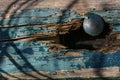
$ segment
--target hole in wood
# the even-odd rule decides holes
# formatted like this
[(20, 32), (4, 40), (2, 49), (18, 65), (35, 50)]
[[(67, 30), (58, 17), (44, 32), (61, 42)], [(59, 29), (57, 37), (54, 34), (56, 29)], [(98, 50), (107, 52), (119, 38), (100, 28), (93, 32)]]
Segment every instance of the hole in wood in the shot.
[(74, 30), (70, 30), (68, 33), (59, 35), (60, 43), (61, 44), (65, 46), (69, 49), (81, 49), (94, 50), (102, 48), (105, 44), (107, 39), (106, 39), (109, 34), (111, 33), (112, 29), (110, 29), (110, 25), (107, 23), (105, 23), (105, 27), (103, 31), (100, 35), (96, 36), (91, 36), (84, 32), (83, 27), (78, 28), (80, 29)]

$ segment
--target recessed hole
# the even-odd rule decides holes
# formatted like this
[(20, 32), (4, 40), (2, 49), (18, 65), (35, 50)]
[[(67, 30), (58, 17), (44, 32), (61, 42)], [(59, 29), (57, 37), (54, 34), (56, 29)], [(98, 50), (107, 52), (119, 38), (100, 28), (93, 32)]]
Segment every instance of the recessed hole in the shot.
[[(100, 35), (96, 36), (91, 36), (84, 32), (82, 25), (79, 29), (75, 30), (72, 30), (70, 31), (66, 34), (59, 35), (60, 43), (61, 44), (65, 46), (69, 49), (84, 49), (91, 50), (95, 50), (99, 48), (102, 48), (100, 47), (105, 44), (100, 44), (104, 41), (104, 38), (106, 41), (106, 38), (110, 33), (111, 32), (110, 25), (107, 23), (105, 23), (105, 26), (103, 31)], [(97, 41), (95, 40), (100, 40), (98, 39), (102, 39), (102, 41)], [(96, 46), (98, 47), (95, 47)]]

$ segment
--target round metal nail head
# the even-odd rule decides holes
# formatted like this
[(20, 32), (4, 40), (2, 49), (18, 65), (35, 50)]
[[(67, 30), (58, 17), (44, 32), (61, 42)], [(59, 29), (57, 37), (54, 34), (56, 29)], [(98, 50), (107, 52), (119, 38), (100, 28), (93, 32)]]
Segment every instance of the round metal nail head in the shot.
[(102, 18), (98, 15), (94, 14), (88, 14), (84, 20), (83, 24), (83, 28), (86, 33), (92, 36), (96, 36), (100, 34), (102, 32), (104, 28), (104, 22)]

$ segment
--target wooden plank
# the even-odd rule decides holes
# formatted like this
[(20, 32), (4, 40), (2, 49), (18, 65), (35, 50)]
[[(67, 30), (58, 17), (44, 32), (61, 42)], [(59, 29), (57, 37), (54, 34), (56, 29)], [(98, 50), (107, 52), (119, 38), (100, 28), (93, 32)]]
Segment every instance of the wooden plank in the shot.
[[(27, 72), (27, 73), (32, 75), (36, 77), (36, 78), (35, 78), (31, 76), (27, 75), (23, 73), (16, 73), (8, 75), (8, 74), (3, 73), (2, 75), (7, 78), (10, 79), (37, 79), (37, 78), (40, 79), (49, 79), (64, 78), (72, 78), (76, 77), (83, 78), (87, 78), (102, 77), (119, 77), (120, 72), (119, 71), (119, 67), (109, 67), (107, 68), (89, 68), (87, 69), (85, 68), (77, 70), (66, 71), (62, 70), (57, 70), (55, 74), (51, 74), (47, 72), (43, 71), (40, 71), (38, 72), (42, 74), (40, 75), (41, 74), (37, 74), (37, 73), (33, 71), (34, 72)], [(43, 73), (45, 76), (42, 75)]]
[[(76, 19), (75, 21), (75, 19), (67, 23), (57, 24), (53, 24), (41, 25), (29, 26), (15, 27), (3, 28), (5, 27), (0, 28), (0, 41), (13, 39), (28, 38), (36, 37), (40, 38), (44, 40), (46, 38), (53, 37), (57, 37), (57, 34), (64, 34), (68, 33), (69, 30), (76, 30), (80, 28), (81, 26), (82, 28), (82, 20)], [(113, 23), (111, 24), (112, 30), (112, 32), (119, 33), (120, 31), (120, 23)]]
[(0, 40), (2, 41), (3, 40), (18, 39), (28, 37), (37, 37), (35, 36), (42, 38), (48, 37), (52, 36), (50, 37), (56, 36), (56, 32), (55, 34), (56, 31), (55, 30), (57, 29), (53, 28), (45, 28), (38, 26), (27, 26), (23, 27), (19, 27), (13, 28), (15, 27), (9, 28), (0, 28)]
[[(38, 37), (40, 40), (40, 38), (43, 39), (53, 37), (57, 38), (58, 36), (56, 35), (61, 34), (69, 33), (68, 32), (70, 29), (73, 30), (77, 29), (81, 27), (81, 23), (79, 23), (83, 20), (79, 19), (74, 19), (76, 20), (72, 20), (66, 23), (56, 24), (39, 25), (28, 26), (14, 27), (7, 27), (9, 28), (4, 27), (0, 28), (1, 32), (1, 36), (0, 38), (1, 42), (3, 40), (18, 39), (23, 38), (29, 37), (27, 38)], [(3, 33), (5, 34), (2, 34)], [(3, 37), (4, 36), (6, 37)]]
[[(100, 0), (102, 1), (89, 0), (83, 1), (85, 0), (65, 0), (67, 1), (61, 0), (50, 0), (48, 1), (44, 0), (40, 1), (42, 0), (35, 1), (37, 0), (29, 0), (31, 1), (28, 0), (24, 0), (16, 1), (12, 0), (8, 1), (8, 0), (7, 1), (1, 0), (0, 3), (0, 5), (6, 4), (10, 3), (8, 4), (12, 4), (18, 6), (15, 8), (19, 7), (20, 7), (20, 5), (18, 5), (18, 3), (28, 1), (22, 5), (21, 7), (23, 8), (16, 9), (18, 10), (16, 11), (21, 10), (28, 8), (46, 8), (44, 7), (51, 8), (57, 8), (64, 9), (69, 8), (70, 10), (70, 8), (76, 11), (81, 12), (85, 12), (89, 10), (91, 8), (95, 8), (99, 9), (105, 7), (107, 7), (116, 6), (114, 5), (118, 6), (120, 5), (119, 2), (119, 0)], [(0, 12), (2, 12), (8, 8), (8, 7), (12, 7), (9, 5), (4, 5), (6, 6), (2, 6)], [(14, 8), (10, 8), (10, 10), (14, 9)], [(30, 2), (31, 2), (33, 3), (31, 4)], [(26, 6), (27, 3), (27, 8)]]
[[(0, 33), (0, 40), (1, 38), (0, 47), (0, 74), (6, 77), (12, 78), (8, 76), (26, 79), (27, 78), (32, 79), (32, 78), (36, 79), (57, 78), (80, 77), (118, 77), (120, 73), (119, 74), (120, 58), (120, 50), (118, 42), (119, 42), (119, 34), (120, 28), (119, 30), (120, 25), (119, 21), (120, 21), (119, 17), (120, 9), (120, 1), (118, 0), (100, 0), (102, 1), (88, 0), (84, 1), (84, 0), (44, 0), (43, 1), (39, 0), (4, 0), (0, 0), (0, 26), (1, 24)], [(113, 34), (115, 31), (117, 41), (115, 40), (117, 47), (112, 44), (115, 42), (109, 43), (113, 46), (112, 47), (108, 45), (107, 48), (103, 48), (100, 50), (93, 51), (85, 50), (75, 50), (67, 49), (63, 46), (61, 44), (57, 44), (57, 42), (56, 42), (51, 42), (51, 38), (53, 41), (58, 37), (58, 34), (65, 34), (69, 32), (69, 30), (79, 29), (82, 26), (84, 15), (86, 12), (93, 13), (100, 15), (105, 21), (107, 23), (113, 28), (112, 30)], [(41, 38), (44, 40), (40, 41), (36, 40), (37, 41), (28, 41), (32, 39), (37, 38)], [(50, 38), (50, 40), (45, 40), (41, 37), (44, 37), (46, 39)], [(27, 38), (25, 42), (23, 38)], [(11, 39), (15, 39), (14, 41), (10, 41)], [(4, 41), (1, 40), (6, 40)]]
[[(66, 11), (58, 9), (53, 9), (43, 8), (41, 9), (26, 10), (20, 13), (13, 14), (9, 16), (9, 19), (3, 19), (1, 18), (0, 24), (3, 26), (7, 26), (5, 25), (11, 26), (15, 26), (30, 25), (35, 25), (40, 24), (38, 25), (43, 24), (53, 24), (62, 22), (66, 22), (75, 18), (82, 18), (84, 17), (79, 14), (74, 13), (76, 12), (72, 12), (69, 10), (64, 10)], [(64, 11), (64, 16), (62, 16), (62, 12)], [(30, 13), (32, 14), (29, 14)]]
[[(0, 18), (2, 19), (0, 22), (1, 25), (6, 26), (4, 25), (15, 26), (25, 25), (40, 24), (54, 24), (62, 22), (67, 22), (71, 20), (77, 18), (81, 18), (79, 19), (86, 17), (83, 15), (79, 15), (81, 14), (74, 12), (76, 11), (65, 10), (61, 10), (56, 8), (56, 9), (40, 8), (36, 9), (33, 9), (25, 10), (22, 12), (17, 13), (10, 15), (7, 17), (9, 19), (4, 19)], [(112, 8), (106, 8), (102, 10), (92, 10), (87, 12), (90, 13), (94, 13), (99, 15), (103, 17), (104, 20), (108, 23), (117, 23), (118, 21), (118, 24), (120, 20), (119, 19), (119, 12), (120, 14), (119, 10), (115, 10), (115, 9), (111, 11)], [(115, 8), (120, 8), (119, 6)], [(1, 15), (2, 17), (2, 14)]]
[[(32, 68), (30, 67), (29, 66), (33, 66), (36, 70), (38, 70), (47, 71), (51, 73), (56, 71), (59, 70), (68, 70), (68, 71), (72, 69), (75, 70), (73, 69), (90, 68), (101, 68), (105, 67), (120, 66), (120, 62), (119, 54), (120, 56), (119, 50), (116, 50), (109, 53), (109, 52), (104, 53), (100, 52), (92, 52), (83, 50), (73, 51), (65, 49), (60, 50), (53, 52), (49, 52), (50, 46), (48, 44), (40, 42), (18, 42), (14, 43), (13, 42), (9, 43), (1, 43), (0, 45), (1, 45), (0, 49), (1, 55), (0, 53), (1, 59), (1, 63), (2, 65), (0, 67), (1, 69), (9, 73), (19, 72), (19, 70), (20, 70), (25, 72), (32, 71)], [(71, 53), (75, 53), (76, 54), (68, 55)], [(78, 56), (75, 56), (76, 55)], [(24, 70), (21, 70), (22, 69)]]
[[(6, 19), (2, 21), (0, 21), (1, 23), (4, 27), (0, 28), (1, 33), (0, 36), (0, 40), (17, 39), (18, 38), (31, 37), (35, 36), (39, 37), (48, 36), (55, 36), (62, 33), (64, 34), (68, 32), (71, 28), (73, 29), (77, 29), (81, 27), (82, 27), (83, 20), (82, 19), (86, 16), (82, 16), (79, 14), (69, 10), (66, 10), (64, 14), (66, 14), (65, 15), (61, 17), (63, 19), (61, 20), (59, 19), (60, 17), (60, 15), (58, 16), (52, 16), (50, 15), (54, 15), (61, 14), (62, 15), (63, 10), (58, 9), (54, 9), (42, 8), (44, 9), (31, 9), (24, 11), (21, 13), (17, 13), (13, 15), (13, 19), (7, 20), (9, 19)], [(102, 16), (106, 22), (107, 23), (112, 27), (112, 31), (117, 33), (120, 32), (119, 27), (120, 27), (119, 18), (119, 11), (118, 9), (120, 9), (119, 7), (116, 8), (114, 7), (112, 8), (106, 8), (103, 10), (92, 10), (88, 13), (94, 13)], [(42, 18), (40, 18), (38, 19), (37, 17), (32, 19), (33, 16), (37, 16), (38, 14), (39, 13)], [(30, 13), (34, 15), (28, 15), (29, 14), (31, 10), (33, 11)], [(10, 28), (4, 28), (5, 26), (6, 25)], [(63, 21), (62, 22), (62, 23), (59, 22)], [(117, 8), (117, 13), (116, 10)], [(40, 25), (43, 24), (45, 25)], [(59, 28), (59, 32), (58, 30)], [(2, 34), (3, 33), (5, 34)], [(52, 34), (54, 35), (51, 35)], [(5, 37), (2, 37), (3, 36)]]

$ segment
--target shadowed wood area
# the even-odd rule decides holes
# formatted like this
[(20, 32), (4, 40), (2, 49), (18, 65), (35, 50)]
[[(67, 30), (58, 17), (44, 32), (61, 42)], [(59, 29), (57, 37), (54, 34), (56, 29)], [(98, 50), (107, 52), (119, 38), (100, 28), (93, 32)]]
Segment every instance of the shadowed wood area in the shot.
[[(102, 0), (98, 1), (94, 0), (0, 0), (0, 76), (4, 79), (8, 78), (9, 79), (46, 79), (67, 78), (71, 78), (75, 77), (82, 78), (90, 78), (99, 77), (102, 79), (105, 77), (119, 77), (120, 75), (119, 69), (120, 63), (120, 0)], [(93, 14), (101, 16), (104, 21), (105, 27), (103, 31), (99, 36), (93, 37), (85, 33), (83, 29), (83, 21), (87, 14)]]

